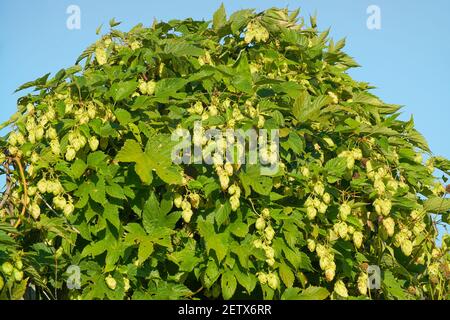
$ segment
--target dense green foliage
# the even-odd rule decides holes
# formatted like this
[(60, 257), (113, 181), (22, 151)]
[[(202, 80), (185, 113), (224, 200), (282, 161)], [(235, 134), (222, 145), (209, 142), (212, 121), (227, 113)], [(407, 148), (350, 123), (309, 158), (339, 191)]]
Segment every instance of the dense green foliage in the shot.
[[(436, 246), (437, 223), (448, 221), (450, 202), (444, 184), (450, 172), (450, 161), (432, 155), (423, 137), (415, 130), (413, 121), (399, 121), (399, 106), (385, 103), (370, 93), (370, 85), (353, 80), (345, 71), (358, 65), (343, 51), (344, 41), (332, 42), (326, 32), (318, 32), (314, 17), (307, 24), (294, 12), (274, 8), (258, 14), (251, 10), (240, 10), (227, 18), (223, 5), (210, 21), (179, 20), (156, 22), (148, 29), (140, 25), (125, 33), (116, 29), (116, 21), (110, 21), (111, 31), (82, 53), (75, 66), (60, 71), (52, 78), (47, 75), (20, 87), (35, 89), (18, 100), (18, 112), (2, 127), (12, 127), (1, 143), (2, 174), (8, 180), (1, 201), (0, 224), (0, 298), (19, 299), (32, 287), (37, 299), (175, 299), (186, 298), (321, 299), (330, 298), (421, 299), (448, 299), (450, 238), (444, 237), (442, 248)], [(171, 133), (178, 128), (192, 129), (194, 121), (201, 120), (205, 128), (255, 128), (280, 129), (280, 170), (274, 175), (261, 175), (259, 165), (238, 165), (174, 164), (171, 159)], [(381, 288), (367, 290), (367, 266), (376, 264), (381, 270)], [(65, 284), (70, 275), (65, 271), (72, 265), (81, 267), (81, 289), (69, 290)]]

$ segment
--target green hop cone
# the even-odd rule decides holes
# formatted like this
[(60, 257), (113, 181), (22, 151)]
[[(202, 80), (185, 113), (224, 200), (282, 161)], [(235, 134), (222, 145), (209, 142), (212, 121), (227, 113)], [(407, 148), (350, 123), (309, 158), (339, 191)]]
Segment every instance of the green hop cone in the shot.
[(363, 273), (358, 277), (357, 282), (358, 291), (359, 291), (361, 295), (366, 295), (368, 287), (367, 288), (368, 275), (365, 273)]
[(19, 270), (22, 270), (23, 268), (23, 264), (22, 260), (18, 259), (15, 263), (15, 267)]
[(114, 290), (116, 289), (117, 283), (115, 279), (110, 275), (108, 275), (105, 279), (105, 281), (109, 289)]
[(351, 212), (351, 206), (347, 203), (343, 203), (339, 208), (339, 215), (342, 220), (345, 221), (350, 214)]
[(262, 230), (264, 229), (266, 224), (264, 218), (262, 217), (260, 217), (256, 220), (255, 227), (258, 230)]
[(313, 239), (308, 239), (307, 241), (307, 245), (308, 249), (310, 252), (314, 252), (316, 247), (316, 243), (315, 242)]
[(258, 281), (263, 285), (267, 283), (267, 275), (264, 273), (259, 273), (258, 276)]
[(412, 242), (410, 240), (406, 239), (401, 244), (401, 249), (405, 256), (410, 256), (412, 252), (413, 246)]
[(13, 272), (13, 276), (16, 282), (18, 282), (22, 281), (24, 275), (23, 271), (19, 270), (14, 268)]
[(96, 151), (99, 145), (99, 139), (98, 141), (97, 137), (93, 136), (91, 137), (90, 137), (88, 141), (90, 149), (93, 151)]
[(0, 292), (1, 292), (3, 288), (5, 283), (3, 278), (0, 274)]
[(270, 287), (275, 290), (276, 289), (279, 287), (279, 281), (277, 275), (273, 273), (269, 273), (267, 276), (267, 283), (269, 286)]
[(177, 194), (179, 193), (175, 194), (174, 200), (174, 204), (176, 208), (181, 208), (182, 203), (183, 199), (183, 197), (179, 194)]
[(348, 297), (348, 292), (346, 287), (343, 281), (341, 280), (337, 280), (334, 286), (334, 292), (335, 292), (340, 296), (346, 298)]
[(2, 265), (2, 269), (3, 273), (7, 275), (11, 275), (13, 271), (14, 267), (10, 262), (4, 262)]

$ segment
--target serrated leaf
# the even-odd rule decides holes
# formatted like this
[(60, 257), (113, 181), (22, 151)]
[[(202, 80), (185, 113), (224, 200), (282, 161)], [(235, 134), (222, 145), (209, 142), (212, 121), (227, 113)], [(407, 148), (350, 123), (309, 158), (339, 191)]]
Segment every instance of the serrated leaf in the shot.
[(112, 85), (109, 92), (114, 101), (117, 102), (129, 97), (136, 90), (138, 83), (138, 82), (134, 80), (129, 80), (131, 81), (126, 81), (116, 82)]
[(99, 180), (91, 190), (90, 195), (92, 199), (96, 202), (100, 204), (104, 204), (107, 202), (105, 190), (105, 183), (104, 179), (99, 179)]
[(95, 169), (97, 169), (105, 165), (106, 154), (101, 151), (95, 151), (97, 152), (90, 153), (88, 156), (87, 161), (87, 165), (92, 168)]
[(316, 287), (312, 286), (307, 288), (300, 293), (297, 298), (299, 300), (322, 300), (326, 299), (329, 295), (329, 293), (327, 289), (320, 287)]
[(164, 51), (167, 54), (171, 54), (178, 57), (187, 56), (193, 56), (197, 57), (202, 55), (204, 53), (202, 49), (194, 45), (188, 43), (181, 40), (174, 40), (172, 41), (167, 41)]
[(289, 134), (288, 142), (290, 149), (292, 149), (296, 154), (300, 154), (302, 153), (304, 149), (304, 145), (303, 141), (300, 137), (296, 132), (291, 131)]
[(337, 157), (330, 160), (326, 163), (324, 168), (328, 175), (338, 178), (342, 177), (346, 171), (347, 167), (347, 161), (345, 157)]
[(248, 233), (248, 226), (247, 224), (240, 221), (236, 221), (229, 225), (230, 232), (235, 235), (242, 238), (246, 236)]
[(271, 177), (260, 176), (259, 177), (251, 181), (251, 185), (254, 191), (262, 195), (269, 195), (272, 189), (273, 183)]
[(207, 248), (207, 251), (214, 250), (220, 263), (223, 260), (227, 254), (229, 250), (229, 246), (228, 244), (229, 240), (228, 235), (224, 233), (216, 234), (214, 228), (213, 224), (206, 221), (200, 218), (197, 222), (200, 235), (203, 237)]
[(391, 271), (387, 270), (384, 273), (382, 281), (382, 285), (389, 294), (390, 295), (391, 295), (395, 298), (401, 300), (406, 300), (407, 296), (406, 292), (402, 287), (402, 286), (399, 281), (395, 278)]
[(450, 198), (433, 197), (426, 200), (423, 205), (425, 210), (428, 212), (431, 212), (437, 214), (444, 213), (450, 210)]
[(285, 263), (281, 263), (279, 267), (279, 274), (281, 279), (286, 286), (287, 287), (289, 288), (293, 286), (295, 278), (294, 274), (287, 264)]
[(223, 273), (221, 280), (222, 294), (224, 300), (228, 300), (232, 298), (235, 292), (237, 286), (237, 282), (233, 272), (229, 270), (228, 270)]
[(74, 161), (74, 162), (71, 167), (71, 174), (72, 178), (77, 179), (81, 177), (84, 173), (87, 168), (87, 164), (82, 160), (78, 158)]
[(214, 13), (213, 18), (213, 28), (216, 32), (217, 31), (226, 24), (226, 14), (224, 5), (222, 3), (218, 10)]
[(126, 110), (119, 108), (114, 112), (117, 118), (121, 125), (125, 126), (130, 122), (132, 121), (132, 117), (130, 113)]
[(154, 247), (148, 236), (141, 239), (144, 240), (140, 242), (138, 250), (138, 255), (139, 263), (142, 264), (148, 259), (153, 252), (154, 251)]
[(105, 188), (107, 194), (115, 198), (120, 199), (126, 199), (126, 197), (122, 188), (120, 185), (113, 183), (114, 184), (107, 185)]
[(120, 20), (119, 22), (114, 19), (116, 18), (112, 18), (109, 22), (110, 27), (112, 28), (121, 24)]
[(161, 201), (161, 206), (160, 204), (154, 192), (152, 192), (147, 200), (144, 205), (144, 208), (142, 213), (143, 223), (145, 230), (149, 233), (155, 232), (155, 229), (159, 228), (163, 228), (172, 229), (180, 217), (180, 213), (178, 212), (169, 213), (166, 209), (165, 211)]
[(228, 201), (224, 201), (226, 202), (222, 203), (219, 201), (216, 202), (216, 207), (214, 215), (214, 217), (218, 227), (220, 227), (229, 217), (230, 212), (231, 214), (231, 207)]
[(239, 284), (246, 289), (247, 293), (251, 294), (255, 288), (257, 281), (256, 277), (252, 274), (247, 273), (243, 272), (238, 268), (235, 268), (233, 271), (236, 279)]
[(301, 123), (306, 122), (312, 120), (316, 120), (320, 114), (321, 108), (328, 104), (331, 98), (328, 96), (321, 95), (313, 99), (306, 91), (302, 91), (296, 99), (293, 106), (293, 114), (296, 119)]
[(135, 168), (136, 172), (144, 183), (149, 184), (151, 183), (153, 179), (151, 170), (148, 166), (149, 161), (147, 156), (142, 150), (140, 145), (134, 140), (126, 140), (125, 144), (120, 151), (116, 154), (116, 160), (120, 162), (135, 162)]
[(106, 203), (104, 207), (104, 216), (118, 231), (120, 227), (119, 209), (120, 208), (116, 206), (109, 203)]

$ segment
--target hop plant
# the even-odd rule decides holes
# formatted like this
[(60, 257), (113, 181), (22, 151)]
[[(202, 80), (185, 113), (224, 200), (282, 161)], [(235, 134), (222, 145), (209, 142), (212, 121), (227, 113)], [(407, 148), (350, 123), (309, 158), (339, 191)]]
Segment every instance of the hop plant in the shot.
[(343, 281), (341, 280), (337, 280), (334, 286), (334, 292), (335, 292), (340, 296), (346, 298), (348, 297), (348, 291)]
[(368, 283), (368, 275), (365, 273), (363, 273), (359, 275), (357, 281), (357, 286), (358, 290), (361, 295), (366, 295), (368, 290), (367, 281)]
[[(433, 155), (412, 121), (399, 120), (399, 106), (383, 102), (370, 92), (371, 85), (351, 79), (348, 70), (358, 64), (343, 51), (346, 42), (330, 40), (327, 32), (320, 32), (313, 17), (308, 25), (297, 11), (273, 8), (259, 13), (244, 9), (228, 17), (222, 5), (209, 22), (190, 19), (155, 23), (149, 29), (140, 25), (125, 33), (114, 27), (83, 52), (76, 64), (50, 78), (46, 75), (18, 89), (34, 88), (18, 100), (18, 112), (2, 126), (8, 132), (0, 141), (0, 172), (8, 185), (0, 200), (0, 235), (2, 239), (0, 297), (19, 297), (31, 283), (41, 296), (56, 292), (58, 297), (72, 299), (146, 299), (233, 298), (274, 299), (335, 298), (424, 299), (447, 298), (449, 283), (449, 238), (444, 236), (438, 248), (435, 224), (447, 222), (450, 205), (444, 184), (448, 176), (449, 160)], [(225, 153), (236, 137), (209, 137), (210, 129), (217, 132), (278, 129), (278, 141), (261, 142), (256, 163), (233, 161)], [(81, 288), (74, 293), (66, 291), (60, 269), (75, 262), (81, 267)], [(361, 265), (378, 264), (385, 284), (377, 291), (367, 288), (367, 271)], [(185, 142), (174, 139), (175, 133), (187, 131), (195, 148), (177, 149)], [(248, 144), (233, 149), (230, 156), (249, 155)], [(211, 165), (202, 158), (214, 149), (222, 151), (211, 154)], [(198, 120), (203, 124), (198, 134), (194, 130)], [(275, 166), (274, 172), (267, 173), (267, 163)], [(432, 175), (440, 169), (442, 178)], [(23, 256), (24, 267), (16, 263)], [(174, 160), (181, 153), (183, 162)]]

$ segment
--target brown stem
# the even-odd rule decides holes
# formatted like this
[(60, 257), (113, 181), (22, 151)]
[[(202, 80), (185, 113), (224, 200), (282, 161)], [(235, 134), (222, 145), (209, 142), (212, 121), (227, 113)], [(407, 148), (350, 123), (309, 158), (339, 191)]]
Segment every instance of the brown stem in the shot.
[(22, 210), (15, 225), (13, 226), (16, 228), (20, 225), (21, 221), (21, 218), (25, 216), (26, 208), (28, 201), (28, 191), (27, 184), (25, 176), (25, 174), (20, 158), (16, 157), (14, 159), (19, 169), (20, 174), (22, 181), (24, 191), (23, 202), (22, 200), (23, 204)]
[(2, 199), (0, 203), (0, 209), (2, 209), (6, 203), (9, 196), (11, 192), (11, 182), (9, 176), (9, 162), (8, 160), (6, 165), (3, 164), (6, 170), (7, 177), (6, 180), (6, 189), (3, 195)]
[(194, 292), (193, 292), (186, 297), (190, 297), (188, 298), (192, 297), (202, 291), (204, 288), (202, 285), (199, 289)]

